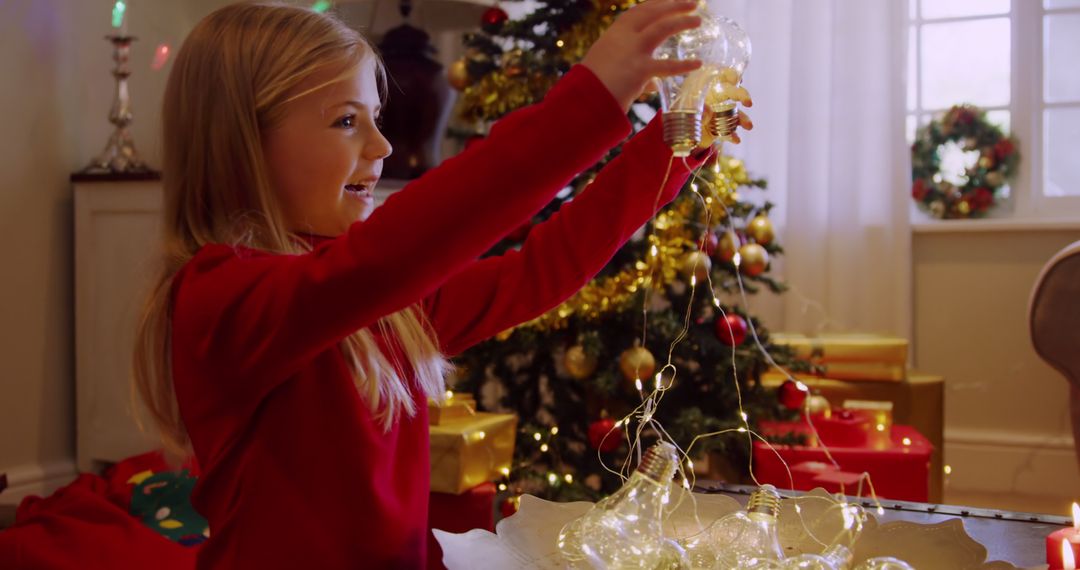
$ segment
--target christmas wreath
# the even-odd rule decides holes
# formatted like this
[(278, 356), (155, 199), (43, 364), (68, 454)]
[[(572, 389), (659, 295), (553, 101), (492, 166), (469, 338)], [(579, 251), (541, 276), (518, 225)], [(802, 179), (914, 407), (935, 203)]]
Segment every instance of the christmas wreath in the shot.
[[(1016, 140), (1003, 133), (999, 126), (989, 123), (983, 110), (969, 105), (959, 105), (953, 107), (940, 118), (920, 129), (912, 146), (912, 197), (936, 218), (964, 218), (982, 215), (995, 204), (1001, 190), (1016, 171), (1019, 160)], [(942, 148), (952, 142), (963, 152), (978, 152), (978, 158), (960, 178), (963, 184), (955, 184), (944, 178), (941, 171)]]

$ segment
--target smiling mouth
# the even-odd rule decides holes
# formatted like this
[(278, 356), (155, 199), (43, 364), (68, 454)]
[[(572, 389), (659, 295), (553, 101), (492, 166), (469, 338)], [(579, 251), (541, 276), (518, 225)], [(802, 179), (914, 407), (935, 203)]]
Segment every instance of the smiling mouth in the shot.
[(352, 195), (365, 200), (371, 200), (374, 198), (371, 190), (367, 185), (349, 184), (345, 186), (346, 191)]

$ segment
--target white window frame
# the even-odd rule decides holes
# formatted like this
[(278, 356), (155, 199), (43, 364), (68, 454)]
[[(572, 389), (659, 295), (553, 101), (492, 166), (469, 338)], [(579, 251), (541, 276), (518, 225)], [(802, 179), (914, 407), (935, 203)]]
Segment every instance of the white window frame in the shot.
[[(1021, 158), (1019, 169), (1010, 186), (1010, 196), (988, 213), (988, 218), (1005, 218), (1021, 223), (1071, 220), (1080, 215), (1080, 196), (1049, 197), (1044, 195), (1044, 136), (1043, 121), (1046, 109), (1064, 107), (1080, 108), (1080, 102), (1047, 104), (1044, 99), (1044, 55), (1046, 48), (1044, 30), (1044, 16), (1048, 13), (1059, 14), (1080, 13), (1080, 7), (1045, 9), (1043, 0), (1011, 0), (1009, 14), (999, 14), (929, 19), (922, 19), (921, 4), (930, 0), (908, 0), (918, 6), (913, 18), (909, 12), (907, 28), (915, 27), (915, 110), (908, 110), (905, 103), (905, 122), (914, 114), (917, 127), (923, 126), (922, 116), (941, 113), (947, 109), (923, 109), (922, 104), (922, 25), (930, 23), (965, 22), (1006, 17), (1010, 18), (1011, 50), (1010, 73), (1010, 101), (1008, 105), (983, 107), (986, 111), (1007, 110), (1010, 114), (1010, 132), (1019, 139)], [(925, 224), (926, 214), (913, 211), (912, 222), (917, 225)]]

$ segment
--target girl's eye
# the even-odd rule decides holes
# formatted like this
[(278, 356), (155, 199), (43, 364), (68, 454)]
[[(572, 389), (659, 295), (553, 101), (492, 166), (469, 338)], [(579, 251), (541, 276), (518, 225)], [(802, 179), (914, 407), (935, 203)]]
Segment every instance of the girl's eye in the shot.
[(352, 114), (341, 117), (335, 122), (333, 126), (340, 128), (344, 128), (348, 129), (355, 128), (356, 124), (356, 116)]

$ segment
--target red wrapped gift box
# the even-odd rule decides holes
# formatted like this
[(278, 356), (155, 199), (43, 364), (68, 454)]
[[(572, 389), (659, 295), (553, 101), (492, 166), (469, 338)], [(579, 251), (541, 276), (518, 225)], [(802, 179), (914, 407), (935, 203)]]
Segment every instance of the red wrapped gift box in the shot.
[[(868, 474), (878, 497), (917, 502), (928, 502), (930, 458), (933, 448), (929, 441), (912, 427), (894, 424), (888, 438), (871, 438), (866, 445), (859, 446), (829, 445), (828, 450), (838, 465), (834, 467), (823, 448), (813, 442), (804, 446), (767, 445), (759, 441), (754, 442), (753, 455), (754, 474), (760, 483), (768, 483), (780, 488), (808, 491), (820, 486), (831, 492), (857, 493), (859, 476), (864, 472)], [(784, 435), (792, 432), (811, 436), (810, 426), (805, 423), (762, 422), (761, 429), (763, 435)], [(869, 495), (869, 487), (864, 483), (862, 495)], [(790, 479), (784, 463), (792, 470)], [(823, 437), (827, 443), (833, 438)]]
[[(458, 495), (446, 493), (430, 492), (429, 519), (429, 528), (442, 530), (455, 533), (462, 533), (478, 528), (494, 532), (494, 502), (496, 491), (494, 483), (486, 482)], [(428, 532), (428, 569), (443, 569), (441, 549), (433, 533)]]

